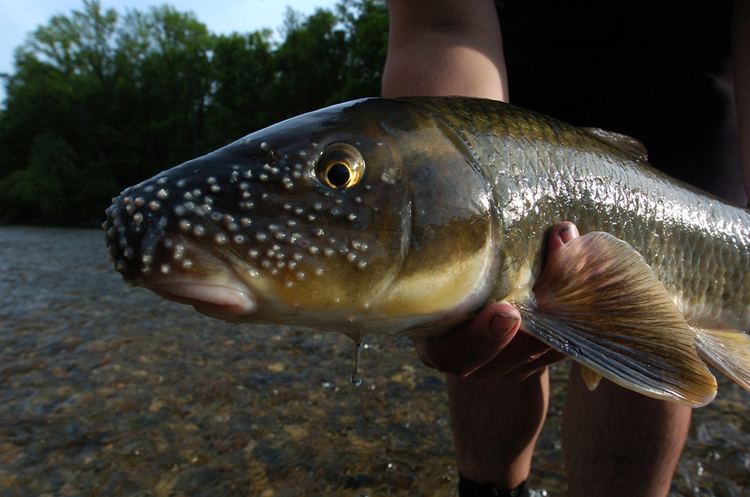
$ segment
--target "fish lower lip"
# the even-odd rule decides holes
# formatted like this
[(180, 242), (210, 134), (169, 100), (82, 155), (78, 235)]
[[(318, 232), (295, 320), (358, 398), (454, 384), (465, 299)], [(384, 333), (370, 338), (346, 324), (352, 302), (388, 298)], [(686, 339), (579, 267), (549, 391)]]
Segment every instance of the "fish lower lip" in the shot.
[(187, 281), (178, 281), (155, 284), (146, 287), (166, 299), (192, 305), (200, 312), (211, 316), (229, 320), (252, 313), (258, 308), (256, 296), (247, 289), (221, 285)]

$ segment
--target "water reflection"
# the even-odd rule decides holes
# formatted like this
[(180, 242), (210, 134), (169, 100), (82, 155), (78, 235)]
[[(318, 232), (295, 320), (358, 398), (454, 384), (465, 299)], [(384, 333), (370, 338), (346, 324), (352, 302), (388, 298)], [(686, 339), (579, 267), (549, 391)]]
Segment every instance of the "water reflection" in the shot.
[[(352, 364), (352, 342), (342, 335), (301, 333), (290, 329), (238, 327), (205, 318), (180, 305), (161, 300), (142, 289), (128, 289), (111, 269), (99, 231), (16, 228), (0, 228), (0, 485), (1, 495), (25, 495), (281, 496), (455, 496), (455, 472), (442, 376), (419, 365), (407, 340), (371, 339), (363, 359), (367, 388), (353, 388), (349, 382)], [(722, 382), (717, 402), (695, 413), (691, 436), (673, 485), (673, 496), (749, 496), (750, 479), (750, 420), (747, 395), (727, 382)], [(565, 486), (560, 453), (559, 424), (567, 366), (555, 368), (551, 413), (539, 444), (532, 487), (546, 489), (551, 497), (563, 495)]]

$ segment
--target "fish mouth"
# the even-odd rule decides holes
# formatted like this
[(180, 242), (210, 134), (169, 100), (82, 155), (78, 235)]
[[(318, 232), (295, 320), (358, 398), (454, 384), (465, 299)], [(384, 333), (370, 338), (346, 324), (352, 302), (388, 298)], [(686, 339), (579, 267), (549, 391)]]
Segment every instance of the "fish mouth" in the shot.
[(203, 314), (228, 321), (234, 321), (255, 312), (258, 307), (257, 297), (246, 287), (231, 283), (217, 284), (194, 281), (187, 279), (146, 284), (147, 288), (165, 299), (194, 306), (195, 310)]
[[(168, 249), (157, 255), (157, 259), (171, 264), (172, 269), (166, 273), (154, 271), (142, 272), (130, 280), (135, 285), (144, 287), (165, 299), (192, 306), (197, 311), (208, 316), (236, 323), (248, 316), (256, 313), (259, 307), (259, 296), (239, 274), (230, 257), (220, 254), (213, 253), (200, 243), (185, 237), (173, 236), (170, 245), (173, 257), (168, 259)], [(182, 261), (191, 260), (190, 266), (181, 268), (175, 263)], [(179, 253), (179, 260), (175, 257)]]

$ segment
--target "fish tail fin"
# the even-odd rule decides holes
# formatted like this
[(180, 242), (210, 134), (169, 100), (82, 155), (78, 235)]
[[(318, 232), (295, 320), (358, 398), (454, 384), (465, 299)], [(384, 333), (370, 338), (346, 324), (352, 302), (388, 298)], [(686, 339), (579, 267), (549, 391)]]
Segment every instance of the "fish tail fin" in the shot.
[(750, 335), (740, 331), (730, 330), (698, 329), (696, 345), (702, 358), (715, 367), (746, 390), (750, 392)]

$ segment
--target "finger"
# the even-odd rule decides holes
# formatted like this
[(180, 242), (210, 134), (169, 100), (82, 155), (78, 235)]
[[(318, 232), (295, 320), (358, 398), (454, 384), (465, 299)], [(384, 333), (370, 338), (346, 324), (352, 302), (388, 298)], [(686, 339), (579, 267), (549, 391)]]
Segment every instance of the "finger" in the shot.
[(511, 371), (530, 363), (538, 359), (551, 350), (550, 347), (533, 337), (524, 333), (518, 333), (503, 351), (486, 364), (474, 372), (473, 376), (486, 379), (503, 377)]
[(418, 340), (415, 344), (418, 352), (424, 363), (439, 370), (459, 376), (466, 376), (494, 358), (512, 339), (517, 333), (520, 323), (520, 315), (517, 309), (508, 303), (497, 303), (488, 306), (484, 309), (473, 319), (459, 328), (445, 335)]
[(567, 356), (551, 348), (550, 350), (537, 359), (508, 372), (506, 378), (510, 380), (524, 381), (537, 374), (538, 374), (551, 365), (566, 359)]
[(565, 221), (557, 224), (553, 227), (548, 238), (548, 254), (551, 255), (569, 241), (579, 236), (578, 230), (575, 224), (569, 221)]
[[(482, 378), (497, 378), (516, 373), (526, 376), (544, 368), (549, 364), (559, 361), (563, 357), (549, 347), (532, 336), (521, 333), (517, 335), (507, 347), (491, 361), (474, 372), (475, 376)], [(579, 235), (577, 228), (574, 223), (566, 221), (557, 224), (551, 229), (548, 239), (548, 260), (554, 264), (554, 257), (557, 251), (566, 243)]]

